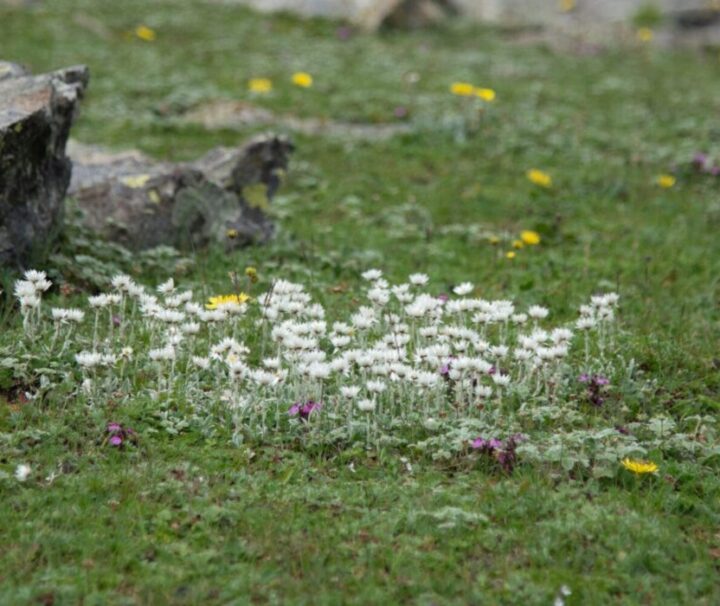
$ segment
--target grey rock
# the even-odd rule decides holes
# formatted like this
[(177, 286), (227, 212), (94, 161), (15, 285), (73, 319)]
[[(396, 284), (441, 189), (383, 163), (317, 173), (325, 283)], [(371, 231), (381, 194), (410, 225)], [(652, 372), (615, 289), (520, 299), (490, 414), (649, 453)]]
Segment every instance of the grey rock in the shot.
[(155, 161), (139, 152), (112, 153), (100, 148), (71, 143), (69, 150), (75, 167), (69, 193), (83, 214), (83, 224), (102, 236), (136, 251), (166, 244), (185, 251), (217, 242), (232, 247), (265, 242), (273, 235), (275, 228), (267, 213), (272, 198), (282, 183), (293, 147), (289, 139), (272, 135), (255, 137), (240, 148), (216, 148), (195, 162), (177, 164)]
[(79, 102), (88, 83), (89, 75), (86, 67), (78, 66), (43, 75), (31, 76), (14, 64), (3, 63), (5, 76), (0, 82), (0, 266), (22, 267), (32, 260), (40, 261), (61, 228), (64, 198), (71, 177), (71, 163), (64, 150)]

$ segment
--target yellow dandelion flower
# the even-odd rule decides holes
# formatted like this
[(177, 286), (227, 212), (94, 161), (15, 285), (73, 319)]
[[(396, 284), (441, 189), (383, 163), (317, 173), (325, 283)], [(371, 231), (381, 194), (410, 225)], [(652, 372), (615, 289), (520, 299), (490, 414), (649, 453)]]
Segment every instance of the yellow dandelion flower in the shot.
[(559, 10), (562, 12), (567, 13), (572, 11), (576, 8), (577, 4), (576, 5), (576, 0), (559, 0)]
[(248, 88), (251, 92), (256, 93), (260, 93), (262, 94), (271, 92), (273, 87), (271, 79), (266, 78), (251, 78), (248, 83)]
[(471, 96), (475, 94), (476, 89), (472, 84), (464, 82), (456, 82), (451, 85), (450, 90), (451, 93), (458, 96)]
[(656, 463), (648, 462), (626, 458), (621, 462), (624, 468), (636, 474), (641, 474), (656, 473), (659, 469)]
[(234, 239), (238, 237), (239, 233), (237, 229), (231, 228), (226, 231), (226, 236), (230, 239)]
[(292, 83), (299, 87), (306, 88), (310, 88), (313, 84), (313, 77), (309, 73), (303, 72), (298, 72), (292, 75)]
[(151, 176), (147, 174), (142, 174), (138, 175), (131, 175), (123, 177), (120, 180), (121, 183), (127, 187), (135, 189), (142, 188), (146, 185), (151, 178)]
[(220, 295), (209, 298), (207, 304), (205, 305), (206, 309), (213, 310), (228, 304), (241, 304), (250, 300), (250, 296), (242, 292), (238, 294)]
[(152, 42), (156, 40), (157, 36), (156, 32), (152, 29), (144, 25), (139, 25), (135, 30), (135, 34), (138, 38), (147, 42)]
[(253, 284), (257, 282), (258, 280), (258, 273), (256, 268), (251, 266), (249, 266), (245, 268), (245, 274), (250, 280)]
[(676, 178), (671, 175), (663, 174), (658, 177), (657, 182), (660, 187), (667, 189), (672, 188), (676, 183)]
[(520, 239), (527, 245), (538, 245), (541, 240), (540, 234), (538, 232), (530, 230), (523, 230), (520, 235)]
[(517, 249), (521, 249), (524, 247), (524, 243), (522, 240), (518, 239), (517, 239), (512, 242), (512, 244), (513, 248)]
[(508, 251), (505, 256), (506, 256), (507, 259), (512, 260), (516, 258), (516, 252), (514, 251)]
[(547, 173), (541, 170), (537, 169), (532, 169), (527, 172), (527, 178), (534, 184), (543, 187), (548, 188), (552, 186), (552, 180), (551, 176)]
[(475, 91), (475, 95), (484, 101), (489, 102), (493, 102), (496, 97), (496, 93), (493, 89), (485, 88), (476, 88)]
[(636, 36), (639, 41), (643, 43), (648, 43), (652, 41), (654, 37), (654, 33), (651, 29), (646, 27), (642, 27), (637, 30)]
[(499, 244), (500, 240), (501, 239), (497, 236), (493, 235), (489, 237), (488, 240), (491, 245), (495, 245)]

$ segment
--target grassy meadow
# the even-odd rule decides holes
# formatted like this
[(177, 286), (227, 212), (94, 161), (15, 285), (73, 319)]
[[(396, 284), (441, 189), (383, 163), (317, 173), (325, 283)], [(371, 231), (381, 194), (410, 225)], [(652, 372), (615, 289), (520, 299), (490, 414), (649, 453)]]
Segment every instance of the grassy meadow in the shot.
[[(30, 333), (12, 293), (17, 275), (3, 269), (0, 333), (0, 604), (569, 604), (720, 604), (720, 425), (720, 177), (711, 173), (720, 159), (720, 61), (717, 51), (670, 51), (637, 40), (561, 52), (509, 32), (451, 22), (431, 31), (362, 34), (328, 21), (261, 15), (230, 5), (192, 0), (55, 0), (22, 8), (0, 5), (0, 58), (25, 64), (37, 73), (83, 62), (91, 68), (91, 84), (72, 136), (81, 141), (181, 161), (270, 130), (289, 133), (297, 146), (287, 178), (271, 207), (279, 226), (276, 240), (264, 247), (131, 254), (94, 239), (74, 224), (71, 203), (66, 234), (48, 262), (38, 265), (55, 285), (44, 295), (44, 319)], [(613, 291), (620, 297), (610, 350), (591, 349), (597, 365), (589, 369), (578, 340), (552, 396), (515, 394), (501, 414), (454, 423), (452, 414), (439, 415), (440, 430), (424, 421), (376, 426), (373, 441), (350, 426), (346, 435), (283, 417), (283, 435), (234, 431), (235, 417), (222, 408), (202, 417), (193, 406), (215, 379), (209, 375), (157, 389), (156, 366), (141, 355), (158, 344), (154, 327), (123, 335), (137, 360), (111, 388), (84, 389), (74, 356), (95, 340), (87, 296), (110, 290), (110, 278), (124, 272), (151, 290), (171, 277), (198, 300), (234, 291), (229, 274), (237, 272), (255, 300), (280, 278), (302, 284), (332, 321), (345, 320), (366, 304), (369, 268), (378, 268), (393, 285), (422, 272), (434, 297), (469, 281), (475, 297), (548, 307), (553, 326), (572, 324), (591, 295)], [(187, 119), (191, 111), (217, 101), (243, 102), (285, 118), (329, 123), (326, 133), (294, 132), (286, 125), (248, 124), (210, 130)], [(516, 430), (527, 435), (510, 470), (468, 445), (474, 437), (505, 437)], [(81, 307), (88, 316), (64, 349), (55, 342), (48, 307)], [(605, 445), (627, 434), (638, 438), (628, 456), (656, 463), (657, 473), (633, 475)], [(610, 380), (596, 406), (575, 376), (585, 371), (600, 372)], [(493, 102), (450, 93), (457, 81), (496, 91)], [(250, 313), (242, 334), (250, 349), (266, 348)], [(135, 430), (119, 447), (109, 441), (110, 422)], [(313, 75), (312, 87), (295, 86), (290, 78), (299, 71)], [(269, 78), (271, 91), (248, 90), (250, 79)], [(544, 186), (527, 179), (532, 168), (551, 178)], [(539, 235), (539, 245), (517, 242), (523, 230)], [(244, 278), (246, 267), (257, 268), (257, 283)], [(368, 127), (362, 137), (348, 125)]]

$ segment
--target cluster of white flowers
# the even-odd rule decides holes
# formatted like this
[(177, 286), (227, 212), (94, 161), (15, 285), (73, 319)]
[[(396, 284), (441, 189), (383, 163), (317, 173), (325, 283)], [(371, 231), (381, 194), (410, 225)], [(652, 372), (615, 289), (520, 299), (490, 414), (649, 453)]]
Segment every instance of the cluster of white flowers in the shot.
[[(315, 302), (302, 285), (279, 279), (253, 300), (232, 295), (217, 297), (204, 306), (194, 301), (192, 291), (179, 291), (172, 278), (159, 286), (154, 295), (125, 275), (112, 279), (112, 292), (91, 296), (87, 302), (95, 314), (92, 341), (76, 330), (72, 347), (86, 390), (103, 378), (115, 386), (124, 378), (115, 375), (136, 371), (149, 363), (157, 370), (158, 381), (150, 387), (156, 395), (178, 388), (197, 405), (227, 402), (249, 413), (243, 422), (267, 424), (274, 415), (276, 426), (293, 404), (306, 403), (296, 414), (321, 417), (326, 425), (349, 423), (360, 412), (389, 424), (402, 420), (478, 415), (481, 410), (503, 415), (514, 393), (551, 398), (563, 375), (569, 372), (570, 356), (576, 329), (585, 337), (586, 352), (590, 334), (612, 322), (618, 302), (617, 294), (598, 295), (580, 309), (580, 319), (567, 326), (543, 327), (551, 312), (545, 307), (533, 305), (523, 312), (510, 300), (491, 301), (473, 297), (476, 288), (469, 282), (454, 287), (455, 298), (425, 292), (429, 279), (425, 274), (412, 274), (404, 284), (389, 285), (380, 270), (372, 269), (361, 274), (368, 283), (366, 304), (357, 306), (344, 321), (327, 321), (325, 308)], [(35, 299), (50, 286), (43, 272), (28, 272), (15, 288), (22, 307), (37, 307)], [(55, 324), (83, 324), (85, 316), (82, 310), (57, 308), (50, 311)], [(142, 335), (131, 343), (149, 342), (146, 352), (132, 350), (127, 340)], [(99, 329), (98, 316), (108, 313), (107, 329)]]

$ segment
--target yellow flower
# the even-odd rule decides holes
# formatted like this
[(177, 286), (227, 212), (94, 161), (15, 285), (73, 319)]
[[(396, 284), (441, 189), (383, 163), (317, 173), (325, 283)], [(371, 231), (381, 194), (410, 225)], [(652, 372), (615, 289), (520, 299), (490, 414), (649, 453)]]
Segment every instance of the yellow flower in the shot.
[(651, 29), (646, 27), (642, 27), (637, 30), (636, 36), (639, 41), (643, 43), (648, 43), (653, 40), (654, 34)]
[(310, 88), (313, 84), (313, 77), (309, 74), (305, 72), (298, 72), (292, 75), (292, 82), (297, 86), (304, 88)]
[(524, 243), (522, 240), (516, 239), (518, 240), (514, 240), (512, 243), (513, 248), (517, 249), (521, 249), (524, 247)]
[(655, 463), (629, 459), (630, 458), (625, 458), (622, 462), (623, 467), (628, 470), (636, 474), (640, 474), (655, 473), (658, 471), (658, 467)]
[(493, 235), (489, 237), (489, 243), (492, 245), (496, 245), (500, 242), (500, 238), (497, 236)]
[(532, 169), (527, 172), (527, 178), (534, 184), (543, 187), (548, 188), (552, 186), (552, 180), (551, 176), (547, 173), (541, 170), (537, 169)]
[(237, 229), (231, 228), (226, 231), (226, 235), (229, 239), (233, 239), (237, 238), (239, 234)]
[(250, 280), (253, 284), (257, 282), (258, 280), (258, 275), (257, 270), (255, 267), (249, 266), (245, 268), (245, 274)]
[(475, 91), (475, 95), (484, 101), (489, 102), (493, 102), (496, 97), (496, 93), (493, 89), (485, 88), (476, 88)]
[(210, 297), (205, 307), (210, 310), (213, 310), (228, 304), (241, 304), (250, 300), (250, 296), (242, 292), (238, 294), (221, 295)]
[(155, 41), (157, 36), (155, 31), (148, 27), (143, 25), (139, 25), (135, 30), (135, 35), (139, 38), (145, 41), (150, 42)]
[(267, 78), (251, 78), (248, 83), (248, 87), (251, 92), (258, 93), (267, 93), (271, 91), (273, 86), (271, 80)]
[(672, 188), (676, 183), (676, 178), (671, 175), (663, 174), (658, 177), (657, 182), (660, 187), (667, 189)]
[(471, 96), (475, 94), (476, 89), (472, 84), (464, 82), (456, 82), (451, 85), (450, 90), (452, 94), (459, 96)]
[(541, 240), (540, 234), (535, 231), (529, 230), (523, 230), (520, 235), (520, 239), (527, 245), (538, 245)]
[(570, 12), (576, 8), (576, 0), (559, 0), (559, 8), (561, 12)]
[(507, 259), (511, 260), (515, 259), (516, 255), (516, 252), (512, 251), (508, 251), (505, 256), (506, 256)]

